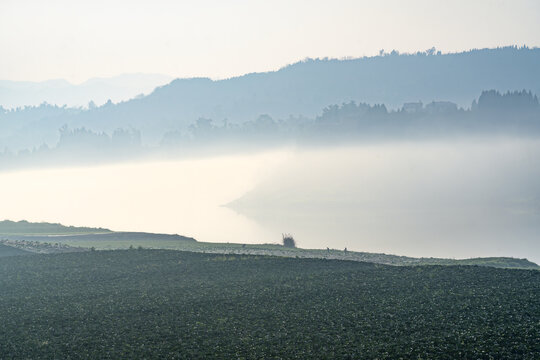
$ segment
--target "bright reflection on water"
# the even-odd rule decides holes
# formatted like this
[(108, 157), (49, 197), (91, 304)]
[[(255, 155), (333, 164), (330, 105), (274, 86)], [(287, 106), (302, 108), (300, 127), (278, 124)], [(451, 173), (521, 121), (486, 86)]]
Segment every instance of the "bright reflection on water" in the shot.
[(168, 162), (156, 162), (67, 169), (24, 171), (0, 174), (1, 218), (59, 222), (72, 225), (99, 226), (120, 230), (176, 233), (194, 237), (200, 241), (262, 243), (279, 241), (282, 232), (291, 232), (302, 248), (334, 248), (417, 256), (455, 257), (496, 256), (526, 257), (540, 263), (540, 142), (532, 140), (492, 139), (480, 140), (387, 144), (274, 151), (265, 153)]
[(266, 239), (257, 225), (250, 220), (222, 206), (242, 195), (262, 179), (288, 155), (283, 151), (252, 156), (230, 156), (170, 162), (154, 162), (61, 169), (0, 173), (0, 197), (2, 201), (0, 215), (2, 219), (57, 222), (70, 225), (107, 227), (118, 231), (139, 231), (173, 233), (192, 236), (201, 241), (222, 242), (258, 242)]

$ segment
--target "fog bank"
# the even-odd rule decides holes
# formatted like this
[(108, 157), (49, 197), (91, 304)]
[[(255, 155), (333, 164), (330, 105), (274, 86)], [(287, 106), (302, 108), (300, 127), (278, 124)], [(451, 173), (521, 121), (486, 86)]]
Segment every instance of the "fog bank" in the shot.
[(154, 161), (102, 166), (15, 171), (0, 174), (1, 219), (58, 222), (68, 225), (104, 227), (114, 230), (174, 233), (193, 237), (200, 241), (252, 243), (280, 242), (282, 233), (292, 233), (300, 247), (344, 249), (414, 256), (469, 258), (479, 256), (514, 256), (540, 263), (540, 141), (533, 139), (491, 138), (480, 139), (374, 143), (350, 146), (304, 147), (175, 161)]
[(526, 257), (536, 262), (540, 261), (540, 142), (536, 140), (522, 140), (500, 138), (413, 143), (384, 144), (299, 151), (274, 174), (245, 196), (230, 204), (231, 207), (271, 229), (279, 228), (294, 234), (301, 246), (341, 248), (416, 256), (450, 257), (501, 256)]

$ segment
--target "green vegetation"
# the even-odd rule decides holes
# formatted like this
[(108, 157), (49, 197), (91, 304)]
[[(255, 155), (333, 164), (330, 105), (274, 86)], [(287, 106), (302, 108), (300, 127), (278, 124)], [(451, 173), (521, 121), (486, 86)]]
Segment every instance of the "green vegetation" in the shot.
[[(325, 250), (296, 248), (292, 236), (288, 235), (283, 237), (284, 245), (276, 244), (251, 244), (198, 242), (194, 238), (178, 235), (137, 232), (113, 232), (107, 229), (79, 228), (68, 227), (58, 224), (48, 224), (67, 229), (77, 229), (77, 231), (56, 236), (52, 236), (46, 232), (39, 232), (42, 224), (23, 221), (18, 223), (29, 224), (28, 228), (34, 228), (36, 232), (30, 235), (20, 234), (4, 234), (0, 231), (0, 243), (6, 245), (33, 252), (42, 253), (72, 252), (91, 249), (104, 250), (112, 250), (136, 248), (177, 250), (184, 251), (223, 254), (277, 256), (286, 257), (313, 258), (357, 261), (400, 266), (423, 265), (476, 265), (503, 268), (540, 269), (538, 265), (525, 259), (520, 259), (505, 257), (477, 258), (460, 260), (439, 258), (420, 258), (374, 253), (347, 251), (332, 249)], [(81, 229), (103, 230), (103, 232), (76, 233)], [(288, 246), (284, 246), (286, 237), (292, 239), (287, 242)], [(5, 221), (0, 223), (14, 223)], [(46, 226), (41, 230), (47, 230)]]
[(32, 254), (29, 252), (19, 248), (6, 245), (0, 242), (0, 257), (14, 256), (19, 255), (27, 255)]
[(521, 268), (540, 269), (538, 265), (525, 259), (519, 259), (507, 257), (490, 257), (486, 258), (475, 258), (459, 260), (456, 260), (456, 263), (460, 265), (467, 265), (490, 266), (494, 267), (515, 268)]
[(149, 235), (148, 237), (143, 236), (130, 238), (117, 239), (113, 237), (87, 236), (63, 236), (52, 239), (35, 237), (16, 237), (21, 244), (30, 242), (32, 247), (40, 250), (34, 252), (56, 252), (53, 247), (48, 246), (50, 251), (44, 251), (36, 244), (40, 242), (49, 242), (53, 241), (63, 246), (79, 249), (83, 248), (87, 249), (94, 248), (98, 250), (113, 250), (135, 248), (175, 250), (206, 253), (243, 255), (274, 256), (300, 258), (313, 258), (333, 260), (344, 260), (366, 262), (399, 266), (432, 265), (473, 265), (503, 268), (532, 269), (540, 269), (538, 265), (525, 259), (502, 257), (466, 259), (462, 260), (435, 258), (417, 258), (393, 255), (373, 253), (336, 250), (332, 249), (328, 250), (293, 248), (289, 248), (276, 244), (248, 244), (199, 242), (191, 240), (177, 240), (173, 238), (156, 238)]
[(157, 239), (150, 237), (133, 238), (113, 241), (103, 237), (95, 236), (92, 240), (88, 240), (83, 237), (73, 237), (55, 240), (74, 247), (90, 248), (94, 247), (99, 250), (127, 249), (131, 247), (141, 247), (149, 249), (162, 249), (221, 254), (252, 255), (268, 255), (285, 257), (312, 258), (357, 261), (400, 266), (427, 265), (474, 265), (507, 268), (540, 269), (538, 265), (525, 259), (520, 259), (503, 257), (485, 258), (480, 258), (460, 260), (437, 258), (417, 258), (385, 254), (347, 251), (332, 249), (327, 250), (315, 249), (288, 248), (278, 244), (248, 244), (226, 243), (214, 243), (191, 241), (179, 241), (171, 239)]
[(356, 262), (255, 256), (206, 254), (160, 250), (132, 250), (123, 251), (91, 251), (79, 253), (11, 257), (0, 259), (0, 353), (5, 358), (255, 358), (368, 358), (391, 359), (405, 358), (482, 359), (538, 359), (540, 352), (540, 271), (510, 270), (471, 266), (444, 266), (398, 267)]
[(76, 234), (101, 233), (107, 233), (111, 230), (101, 228), (65, 226), (57, 223), (45, 223), (47, 222), (35, 223), (29, 222), (24, 220), (16, 222), (8, 220), (0, 221), (0, 235), (53, 235)]

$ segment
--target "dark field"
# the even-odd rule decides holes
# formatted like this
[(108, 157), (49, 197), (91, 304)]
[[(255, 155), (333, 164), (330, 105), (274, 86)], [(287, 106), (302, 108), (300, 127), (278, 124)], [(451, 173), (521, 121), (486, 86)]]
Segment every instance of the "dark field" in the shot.
[(117, 358), (347, 358), (540, 359), (540, 270), (509, 270), (471, 266), (435, 266), (397, 267), (357, 262), (236, 255), (219, 255), (160, 250), (118, 250), (48, 255), (20, 256), (0, 259), (0, 358), (49, 358), (53, 359), (88, 358), (100, 359)]
[(3, 257), (11, 256), (24, 255), (29, 255), (33, 253), (31, 253), (21, 249), (10, 246), (0, 243), (0, 258)]

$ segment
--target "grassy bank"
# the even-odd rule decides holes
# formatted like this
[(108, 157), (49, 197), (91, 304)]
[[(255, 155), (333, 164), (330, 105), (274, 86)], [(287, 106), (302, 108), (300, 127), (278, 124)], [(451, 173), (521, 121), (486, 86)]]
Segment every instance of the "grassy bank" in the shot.
[[(106, 234), (96, 234), (61, 236), (3, 236), (26, 245), (31, 241), (36, 252), (52, 252), (56, 249), (61, 249), (65, 246), (73, 247), (74, 251), (82, 248), (86, 249), (109, 250), (137, 248), (174, 250), (207, 253), (246, 255), (268, 255), (284, 257), (313, 258), (357, 261), (400, 266), (423, 265), (473, 265), (504, 268), (539, 269), (538, 265), (527, 260), (507, 257), (476, 258), (470, 259), (418, 258), (386, 254), (348, 251), (332, 249), (325, 250), (317, 249), (288, 248), (274, 244), (247, 244), (198, 242), (192, 238), (174, 235), (143, 233), (118, 233), (113, 232)], [(40, 243), (47, 244), (46, 248), (36, 246)], [(19, 245), (24, 249), (29, 250), (23, 245)], [(18, 246), (14, 242), (10, 244)]]

